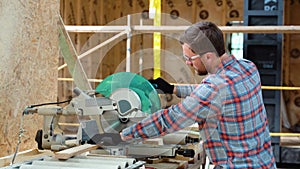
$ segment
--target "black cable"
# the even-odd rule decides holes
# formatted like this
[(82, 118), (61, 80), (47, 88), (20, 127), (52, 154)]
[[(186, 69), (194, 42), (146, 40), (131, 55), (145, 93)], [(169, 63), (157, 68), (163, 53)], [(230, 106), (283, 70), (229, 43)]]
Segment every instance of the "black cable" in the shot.
[(48, 105), (59, 104), (68, 103), (72, 100), (70, 99), (71, 100), (67, 100), (59, 102), (51, 102), (39, 104), (32, 105), (28, 106), (28, 108), (32, 108), (41, 106)]
[(10, 165), (13, 165), (17, 154), (19, 149), (19, 146), (21, 142), (21, 138), (24, 132), (23, 125), (23, 119), (25, 114), (27, 114), (26, 111), (28, 108), (32, 108), (40, 106), (48, 105), (59, 104), (68, 103), (72, 100), (70, 99), (71, 100), (67, 100), (59, 102), (51, 102), (39, 104), (31, 105), (25, 108), (25, 109), (22, 114), (21, 119), (19, 132), (18, 137), (18, 141), (15, 152), (14, 154), (11, 162)]

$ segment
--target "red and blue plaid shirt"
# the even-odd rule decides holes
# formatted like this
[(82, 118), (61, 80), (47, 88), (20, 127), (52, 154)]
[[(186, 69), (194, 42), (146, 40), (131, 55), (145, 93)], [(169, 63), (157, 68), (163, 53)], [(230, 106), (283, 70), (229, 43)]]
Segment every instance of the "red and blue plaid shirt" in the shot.
[(247, 60), (238, 60), (233, 56), (226, 56), (222, 61), (216, 73), (208, 75), (199, 85), (176, 86), (177, 90), (177, 96), (184, 98), (181, 102), (166, 109), (159, 110), (148, 117), (130, 127), (127, 128), (122, 131), (124, 138), (129, 140), (135, 138), (150, 138), (160, 136), (180, 130), (198, 122), (200, 135), (203, 140), (205, 150), (211, 162), (222, 166), (225, 168), (276, 168), (275, 159), (273, 155), (271, 144), (271, 138), (269, 132), (266, 111), (263, 102), (260, 78), (258, 70), (254, 64)]

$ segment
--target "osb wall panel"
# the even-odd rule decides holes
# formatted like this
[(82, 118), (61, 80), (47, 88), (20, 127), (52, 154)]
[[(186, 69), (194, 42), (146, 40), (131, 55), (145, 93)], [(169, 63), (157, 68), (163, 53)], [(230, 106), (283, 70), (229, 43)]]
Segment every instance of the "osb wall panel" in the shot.
[[(283, 83), (284, 85), (300, 87), (299, 67), (300, 65), (300, 34), (286, 34), (284, 37), (284, 53), (282, 61), (283, 61)], [(294, 91), (284, 91), (284, 95), (286, 103), (287, 111), (292, 130), (296, 129), (299, 133), (299, 126), (297, 130), (296, 128), (300, 125), (300, 93), (299, 89)], [(300, 1), (285, 1), (285, 25), (300, 25), (299, 15), (294, 11), (300, 9)]]
[(233, 21), (243, 21), (243, 14), (244, 14), (243, 10), (244, 4), (244, 0), (227, 0), (222, 2), (226, 4), (224, 5), (225, 9), (225, 13), (224, 11), (226, 17), (225, 18), (225, 22), (222, 22), (226, 24), (228, 23), (226, 22)]
[(225, 8), (225, 1), (215, 0), (217, 1), (201, 0), (196, 0), (196, 22), (199, 21), (207, 20), (209, 21), (213, 21), (218, 25), (224, 25), (226, 13)]
[[(58, 51), (57, 12), (59, 8), (59, 0), (43, 1), (21, 1), (2, 0), (0, 3), (0, 21), (1, 25), (0, 38), (0, 56), (1, 60), (0, 65), (0, 128), (0, 156), (5, 156), (14, 153), (18, 140), (18, 134), (20, 126), (20, 117), (25, 107), (29, 105), (56, 101), (57, 97), (57, 72), (59, 49)], [(36, 131), (42, 127), (43, 119), (37, 115), (26, 115), (24, 118), (24, 124), (23, 126), (25, 130), (19, 150), (21, 151), (38, 147), (34, 140)]]

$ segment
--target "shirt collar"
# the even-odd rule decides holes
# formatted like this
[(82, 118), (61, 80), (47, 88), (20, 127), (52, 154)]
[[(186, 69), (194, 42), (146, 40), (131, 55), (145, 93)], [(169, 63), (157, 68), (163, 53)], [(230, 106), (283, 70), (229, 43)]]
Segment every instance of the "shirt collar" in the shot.
[(237, 61), (235, 57), (232, 55), (225, 55), (220, 58), (221, 59), (221, 63), (219, 64), (217, 69), (216, 74), (220, 73), (224, 68), (233, 63)]

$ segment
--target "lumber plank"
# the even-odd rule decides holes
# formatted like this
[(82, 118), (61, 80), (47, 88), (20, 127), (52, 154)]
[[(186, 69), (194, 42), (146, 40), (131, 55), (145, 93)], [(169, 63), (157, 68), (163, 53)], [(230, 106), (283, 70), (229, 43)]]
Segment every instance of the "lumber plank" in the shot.
[(60, 151), (56, 153), (55, 154), (55, 158), (60, 159), (68, 159), (74, 156), (79, 155), (83, 153), (87, 152), (91, 150), (94, 150), (98, 148), (98, 145), (97, 145), (86, 144), (82, 145), (74, 147), (64, 150)]

